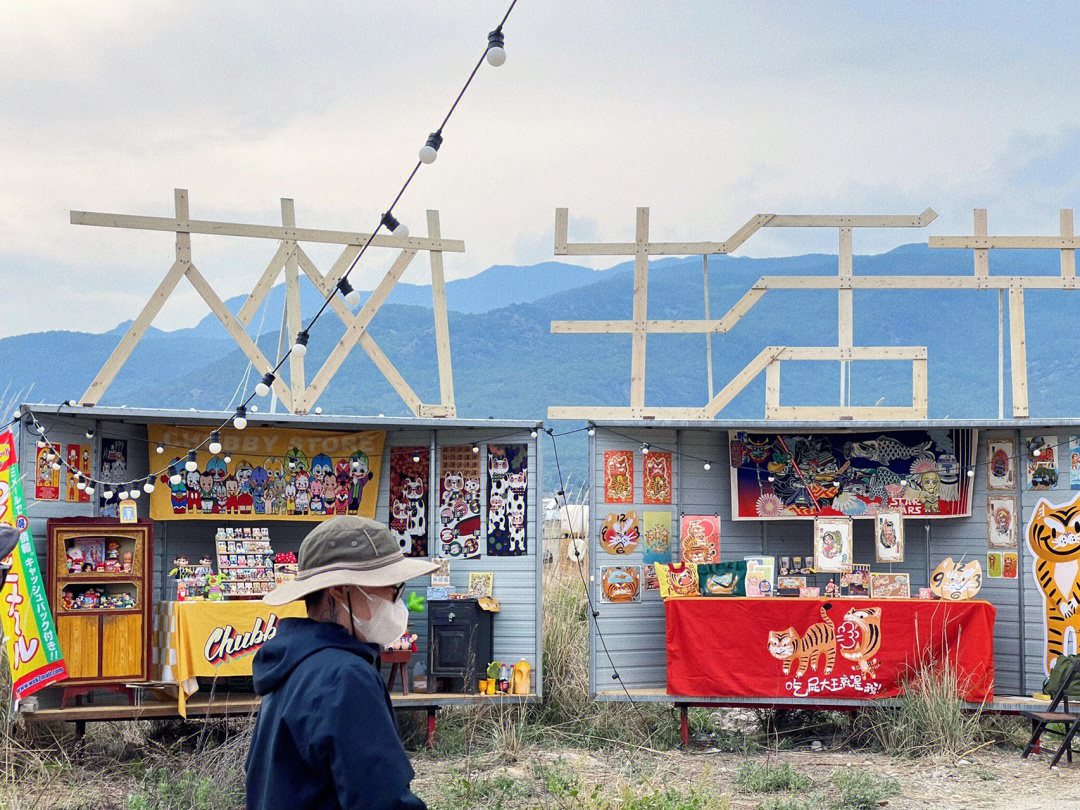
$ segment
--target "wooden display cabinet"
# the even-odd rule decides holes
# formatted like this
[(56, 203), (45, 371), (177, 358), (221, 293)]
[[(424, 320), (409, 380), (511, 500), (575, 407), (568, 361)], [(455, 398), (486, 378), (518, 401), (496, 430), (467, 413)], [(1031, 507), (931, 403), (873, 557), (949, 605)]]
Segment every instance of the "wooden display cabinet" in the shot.
[(68, 672), (62, 704), (69, 698), (96, 690), (125, 691), (122, 684), (147, 681), (150, 677), (152, 621), (151, 575), (153, 564), (152, 523), (149, 519), (125, 525), (112, 518), (79, 518), (56, 518), (48, 520), (47, 583), (49, 601)]

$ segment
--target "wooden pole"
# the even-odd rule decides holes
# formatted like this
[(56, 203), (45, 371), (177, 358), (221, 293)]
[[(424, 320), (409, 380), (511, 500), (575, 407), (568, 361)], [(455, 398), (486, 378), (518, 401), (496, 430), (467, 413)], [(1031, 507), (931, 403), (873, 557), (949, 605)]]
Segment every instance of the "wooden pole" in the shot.
[[(302, 320), (298, 265), (295, 253), (296, 243), (293, 239), (285, 242), (290, 253), (285, 265), (286, 288), (285, 295), (290, 346), (295, 344), (297, 335), (302, 328)], [(299, 403), (306, 387), (304, 361), (303, 357), (294, 352), (289, 355), (290, 385), (293, 403)], [(282, 226), (288, 228), (295, 228), (295, 216), (293, 200), (288, 198), (281, 198)]]
[(644, 407), (645, 391), (645, 374), (647, 322), (649, 210), (647, 207), (638, 207), (637, 212), (633, 301), (633, 318), (631, 380), (631, 409), (640, 409)]
[[(710, 401), (714, 395), (713, 367), (712, 348), (712, 333), (707, 331), (705, 335), (706, 341), (706, 350), (707, 382), (708, 394)], [(708, 259), (708, 254), (702, 254), (703, 266), (704, 288), (704, 316), (706, 321), (710, 320), (709, 272)]]

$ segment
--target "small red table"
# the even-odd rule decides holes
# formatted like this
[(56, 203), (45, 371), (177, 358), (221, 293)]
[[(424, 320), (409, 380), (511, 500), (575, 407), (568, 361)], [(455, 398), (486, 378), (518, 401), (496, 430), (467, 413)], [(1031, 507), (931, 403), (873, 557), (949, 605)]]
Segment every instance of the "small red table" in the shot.
[(414, 650), (409, 650), (385, 650), (380, 655), (380, 662), (392, 664), (389, 674), (387, 685), (388, 689), (392, 691), (395, 677), (400, 676), (402, 695), (409, 695), (408, 680), (408, 665)]
[[(796, 598), (690, 598), (666, 600), (667, 694), (708, 697), (878, 698), (898, 695), (912, 667), (922, 660), (947, 661), (957, 672), (965, 699), (974, 702), (992, 700), (994, 672), (993, 641), (995, 607), (982, 600), (956, 601), (908, 599)], [(819, 643), (817, 661), (808, 655), (804, 672), (796, 655), (785, 661), (771, 653), (787, 654), (795, 637), (821, 640), (829, 635), (823, 609), (833, 627), (834, 644)], [(829, 672), (828, 647), (834, 647), (832, 667)]]

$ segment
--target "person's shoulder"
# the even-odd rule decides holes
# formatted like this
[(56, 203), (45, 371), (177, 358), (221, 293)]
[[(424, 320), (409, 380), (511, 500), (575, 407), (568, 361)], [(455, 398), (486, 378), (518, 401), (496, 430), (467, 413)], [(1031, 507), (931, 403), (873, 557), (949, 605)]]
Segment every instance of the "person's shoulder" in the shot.
[(312, 677), (322, 680), (359, 682), (366, 685), (381, 683), (381, 679), (374, 665), (362, 656), (345, 649), (333, 647), (327, 647), (312, 654), (297, 666), (296, 672), (306, 679)]

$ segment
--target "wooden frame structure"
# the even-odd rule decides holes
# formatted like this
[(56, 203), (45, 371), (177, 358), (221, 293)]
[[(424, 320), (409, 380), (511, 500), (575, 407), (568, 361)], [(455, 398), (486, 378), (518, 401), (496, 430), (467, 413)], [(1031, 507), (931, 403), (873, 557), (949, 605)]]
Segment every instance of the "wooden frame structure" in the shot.
[[(1024, 316), (1024, 289), (1078, 289), (1074, 253), (1080, 246), (1080, 237), (1073, 236), (1073, 210), (1060, 211), (1060, 236), (987, 236), (986, 209), (975, 209), (973, 236), (929, 237), (929, 247), (973, 249), (975, 256), (974, 276), (853, 276), (852, 229), (861, 228), (925, 227), (938, 216), (930, 207), (919, 215), (789, 215), (757, 214), (724, 242), (649, 242), (649, 208), (637, 208), (636, 241), (620, 243), (567, 243), (568, 210), (562, 207), (555, 212), (555, 255), (631, 255), (635, 256), (633, 320), (551, 321), (553, 334), (628, 334), (632, 335), (630, 407), (554, 406), (547, 411), (550, 419), (712, 419), (761, 372), (766, 371), (766, 418), (792, 420), (883, 420), (927, 418), (927, 347), (856, 347), (853, 340), (853, 290), (860, 289), (993, 289), (1009, 291), (1013, 416), (1023, 418), (1029, 416)], [(647, 320), (648, 257), (656, 255), (702, 255), (704, 265), (706, 296), (708, 281), (707, 255), (731, 253), (762, 227), (836, 227), (838, 236), (838, 272), (836, 276), (762, 276), (721, 318), (698, 320)], [(834, 347), (799, 347), (767, 346), (714, 396), (712, 388), (710, 335), (729, 331), (771, 289), (836, 289), (838, 296), (838, 345)], [(645, 338), (650, 334), (706, 334), (710, 401), (702, 407), (646, 407), (645, 402)], [(846, 401), (847, 364), (855, 360), (911, 360), (913, 371), (913, 401), (911, 407), (851, 407)], [(784, 360), (833, 360), (841, 362), (840, 404), (834, 407), (780, 406), (780, 362)], [(1060, 276), (989, 276), (988, 253), (989, 249), (1056, 249), (1061, 251)]]
[[(174, 189), (174, 218), (71, 211), (71, 224), (171, 232), (176, 233), (176, 255), (172, 266), (79, 401), (84, 406), (96, 405), (179, 282), (186, 277), (252, 363), (258, 376), (274, 368), (245, 330), (282, 271), (287, 291), (282, 331), (287, 330), (290, 346), (302, 328), (299, 281), (300, 270), (309, 278), (323, 297), (330, 295), (371, 234), (296, 227), (293, 199), (281, 199), (282, 224), (278, 226), (195, 220), (189, 218), (187, 190)], [(371, 242), (372, 247), (398, 249), (397, 258), (356, 314), (351, 311), (339, 295), (332, 296), (330, 305), (347, 329), (310, 383), (306, 383), (304, 358), (292, 353), (289, 357), (289, 386), (278, 376), (273, 386), (276, 396), (291, 413), (308, 414), (355, 345), (359, 344), (416, 417), (456, 417), (442, 253), (464, 251), (464, 241), (442, 239), (437, 211), (427, 211), (428, 237), (377, 235)], [(372, 320), (417, 253), (429, 251), (441, 401), (437, 404), (424, 404), (367, 331)], [(192, 233), (278, 240), (278, 248), (238, 313), (233, 315), (192, 261), (190, 239)], [(303, 242), (327, 243), (345, 246), (328, 273), (322, 274), (299, 243)], [(279, 342), (279, 359), (284, 346)]]

